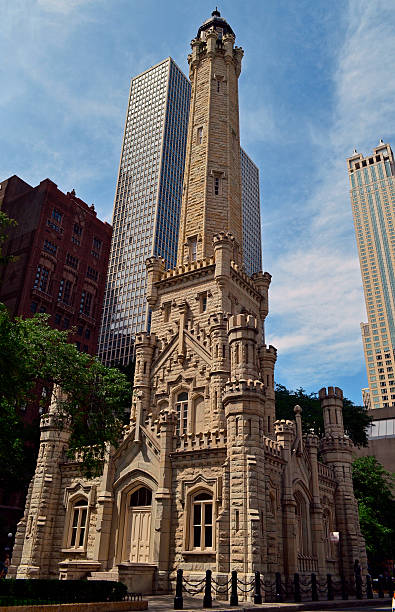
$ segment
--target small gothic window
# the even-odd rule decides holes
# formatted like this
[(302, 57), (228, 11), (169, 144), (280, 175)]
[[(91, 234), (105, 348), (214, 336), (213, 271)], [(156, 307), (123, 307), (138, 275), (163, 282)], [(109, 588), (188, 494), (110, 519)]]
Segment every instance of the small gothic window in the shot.
[(140, 487), (131, 495), (130, 500), (130, 506), (136, 507), (137, 506), (150, 506), (152, 502), (152, 491), (145, 487)]
[(183, 392), (178, 395), (176, 405), (177, 419), (176, 434), (179, 435), (185, 434), (187, 432), (188, 412), (188, 393)]
[(192, 511), (191, 515), (192, 525), (191, 544), (193, 549), (197, 549), (204, 550), (213, 548), (213, 499), (211, 494), (207, 492), (202, 492), (193, 497), (192, 502)]
[(197, 142), (198, 144), (202, 144), (203, 128), (204, 127), (199, 127), (197, 130)]
[(220, 179), (217, 177), (215, 177), (214, 180), (214, 193), (215, 195), (219, 195)]
[(71, 516), (72, 520), (69, 536), (69, 548), (82, 548), (84, 545), (86, 531), (88, 510), (88, 503), (86, 498), (79, 500), (73, 504)]
[(189, 240), (189, 256), (191, 261), (196, 261), (197, 259), (197, 241), (196, 239), (193, 239)]

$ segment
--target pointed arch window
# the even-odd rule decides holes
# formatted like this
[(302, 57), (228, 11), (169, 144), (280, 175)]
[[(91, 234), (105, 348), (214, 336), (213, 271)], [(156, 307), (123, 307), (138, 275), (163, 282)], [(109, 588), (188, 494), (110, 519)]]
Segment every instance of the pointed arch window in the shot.
[(176, 435), (182, 435), (187, 433), (188, 417), (188, 392), (181, 392), (177, 397), (176, 408), (177, 416)]
[(80, 549), (84, 548), (86, 539), (88, 512), (88, 500), (85, 498), (81, 498), (73, 504), (71, 511), (71, 517), (68, 546), (69, 548)]
[(213, 498), (211, 493), (205, 491), (198, 493), (192, 497), (191, 510), (191, 549), (196, 550), (213, 550), (213, 527), (214, 523), (213, 518)]

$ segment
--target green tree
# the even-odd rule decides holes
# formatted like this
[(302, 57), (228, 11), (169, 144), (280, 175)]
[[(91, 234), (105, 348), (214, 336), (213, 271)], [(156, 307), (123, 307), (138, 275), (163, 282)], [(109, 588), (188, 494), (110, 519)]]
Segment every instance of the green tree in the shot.
[(117, 445), (123, 428), (126, 407), (131, 405), (131, 385), (126, 376), (117, 369), (104, 367), (96, 358), (81, 352), (72, 344), (68, 342), (68, 333), (53, 329), (48, 324), (48, 315), (37, 315), (33, 318), (12, 320), (5, 306), (0, 303), (0, 458), (3, 474), (1, 480), (13, 478), (23, 466), (24, 439), (19, 416), (20, 410), (32, 397), (37, 383), (44, 382), (50, 388), (57, 383), (67, 395), (67, 400), (62, 404), (59, 416), (59, 427), (69, 426), (70, 432), (69, 454), (80, 452), (86, 474), (95, 474), (99, 469), (108, 443)]
[(10, 228), (15, 227), (18, 223), (13, 219), (9, 218), (5, 213), (0, 210), (0, 264), (6, 264), (15, 259), (11, 256), (7, 256), (3, 255), (4, 244), (8, 236)]
[(394, 487), (395, 483), (394, 476), (385, 470), (382, 464), (373, 456), (359, 457), (353, 462), (352, 469), (354, 491), (358, 504), (361, 529), (365, 538), (368, 557), (371, 569), (375, 573), (382, 571), (381, 562), (390, 559), (394, 559), (395, 553), (395, 501), (393, 495), (395, 491)]
[[(288, 390), (284, 385), (276, 384), (276, 419), (294, 419), (294, 406), (298, 404), (302, 409), (302, 424), (304, 433), (308, 433), (312, 429), (321, 438), (324, 434), (324, 427), (323, 416), (319, 399), (315, 393), (307, 394), (303, 388), (300, 388), (295, 391)], [(345, 431), (357, 446), (367, 446), (368, 443), (367, 430), (371, 420), (364, 407), (360, 406), (356, 406), (349, 399), (344, 398), (343, 418)]]

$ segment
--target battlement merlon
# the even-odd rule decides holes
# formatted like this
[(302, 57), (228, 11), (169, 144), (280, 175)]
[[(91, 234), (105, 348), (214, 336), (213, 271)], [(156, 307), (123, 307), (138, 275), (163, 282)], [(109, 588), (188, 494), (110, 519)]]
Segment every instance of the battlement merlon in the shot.
[(158, 297), (158, 292), (155, 283), (159, 281), (164, 273), (165, 267), (165, 260), (161, 257), (153, 257), (146, 259), (147, 285), (146, 296), (148, 304), (152, 307), (156, 304)]

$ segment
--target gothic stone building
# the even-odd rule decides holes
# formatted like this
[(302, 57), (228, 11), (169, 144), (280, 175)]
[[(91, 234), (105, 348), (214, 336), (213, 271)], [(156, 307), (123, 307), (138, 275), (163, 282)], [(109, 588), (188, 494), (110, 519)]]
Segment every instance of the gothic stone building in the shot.
[[(91, 481), (82, 477), (78, 463), (64, 459), (68, 435), (55, 428), (56, 393), (49, 413), (42, 417), (41, 447), (23, 518), (19, 524), (11, 573), (19, 577), (113, 578), (125, 581), (131, 589), (168, 591), (179, 567), (187, 577), (202, 577), (206, 569), (212, 569), (214, 579), (226, 581), (234, 569), (246, 580), (258, 569), (269, 578), (277, 571), (292, 577), (293, 573), (346, 574), (350, 579), (355, 558), (366, 566), (365, 544), (361, 536), (351, 477), (352, 443), (343, 430), (341, 389), (330, 387), (319, 392), (325, 421), (325, 437), (303, 436), (301, 408), (295, 407), (295, 421), (276, 421), (274, 383), (275, 347), (265, 344), (264, 322), (268, 312), (269, 274), (260, 272), (249, 278), (243, 270), (240, 246), (242, 242), (238, 86), (243, 50), (235, 45), (234, 32), (216, 10), (199, 29), (188, 58), (192, 91), (177, 268), (166, 270), (162, 259), (150, 258), (147, 262), (147, 297), (152, 313), (152, 331), (136, 339), (136, 369), (130, 423), (118, 448), (108, 453), (102, 476)], [(331, 542), (331, 532), (340, 532), (340, 544)]]

